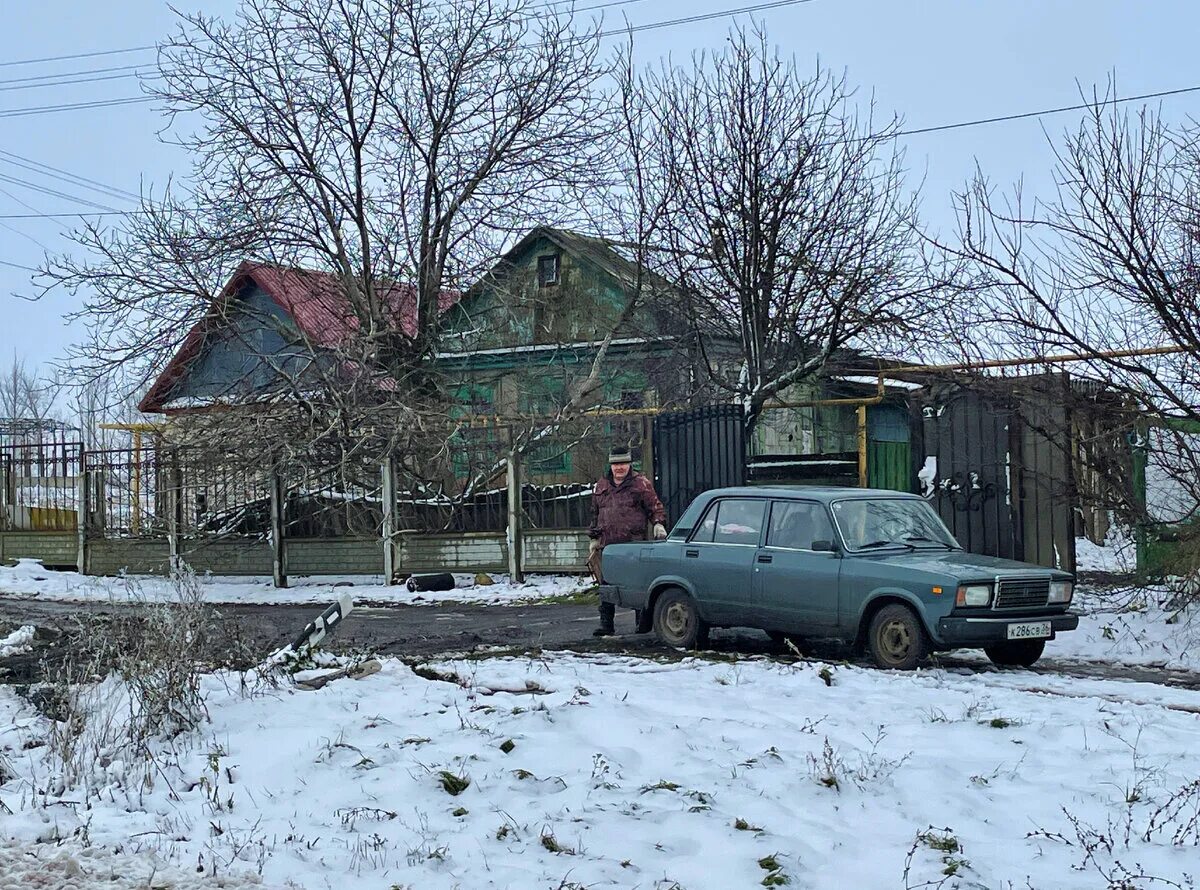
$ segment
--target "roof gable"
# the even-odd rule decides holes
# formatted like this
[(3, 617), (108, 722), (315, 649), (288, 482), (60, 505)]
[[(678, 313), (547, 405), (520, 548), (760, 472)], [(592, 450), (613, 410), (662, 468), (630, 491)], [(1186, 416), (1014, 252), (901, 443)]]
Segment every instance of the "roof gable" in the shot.
[[(322, 272), (243, 261), (203, 317), (188, 332), (175, 354), (148, 390), (137, 408), (146, 414), (163, 411), (179, 381), (187, 374), (214, 334), (229, 324), (231, 306), (252, 286), (257, 286), (295, 325), (297, 340), (317, 349), (331, 349), (344, 342), (358, 330), (360, 324), (336, 276)], [(416, 291), (412, 285), (393, 285), (379, 293), (398, 329), (411, 337), (416, 331)], [(460, 296), (457, 292), (443, 291), (439, 296), (439, 314), (454, 305)]]

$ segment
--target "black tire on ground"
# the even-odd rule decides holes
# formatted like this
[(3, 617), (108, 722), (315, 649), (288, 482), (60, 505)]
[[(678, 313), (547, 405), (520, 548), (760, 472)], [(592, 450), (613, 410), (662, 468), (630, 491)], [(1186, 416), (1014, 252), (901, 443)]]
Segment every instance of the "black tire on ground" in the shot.
[(879, 668), (893, 670), (913, 670), (927, 654), (929, 647), (924, 629), (915, 613), (907, 606), (894, 603), (883, 607), (872, 617), (867, 636), (867, 649), (873, 661)]
[(988, 647), (984, 650), (988, 657), (995, 665), (1005, 667), (1030, 667), (1037, 662), (1042, 655), (1045, 647), (1045, 640), (1019, 640), (1001, 643)]
[(673, 588), (663, 592), (655, 603), (653, 621), (654, 630), (660, 641), (675, 648), (695, 648), (703, 645), (707, 642), (708, 628), (701, 618), (694, 601), (684, 590)]

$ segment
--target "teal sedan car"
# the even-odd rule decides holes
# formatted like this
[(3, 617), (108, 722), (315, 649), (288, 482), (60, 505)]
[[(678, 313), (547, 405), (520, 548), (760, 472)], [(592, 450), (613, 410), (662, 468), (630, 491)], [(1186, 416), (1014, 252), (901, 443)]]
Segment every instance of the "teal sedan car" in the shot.
[(1078, 615), (1070, 611), (1074, 577), (1059, 570), (964, 552), (932, 507), (918, 495), (879, 490), (805, 487), (742, 487), (712, 490), (696, 498), (664, 541), (610, 545), (604, 549), (602, 599), (640, 612), (644, 618), (639, 630), (653, 629), (662, 642), (675, 647), (703, 646), (712, 627), (749, 627), (763, 629), (775, 639), (836, 638), (866, 651), (880, 668), (912, 669), (932, 651), (981, 647), (996, 665), (1029, 667), (1041, 657), (1047, 641), (1078, 626)]

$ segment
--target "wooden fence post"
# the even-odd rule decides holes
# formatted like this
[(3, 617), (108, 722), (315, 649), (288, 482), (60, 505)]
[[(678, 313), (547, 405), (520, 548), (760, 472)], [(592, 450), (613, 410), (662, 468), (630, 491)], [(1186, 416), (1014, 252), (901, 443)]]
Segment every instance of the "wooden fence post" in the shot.
[(285, 555), (285, 502), (284, 481), (281, 473), (276, 471), (271, 474), (270, 489), (270, 542), (272, 553), (272, 569), (274, 586), (278, 588), (288, 588)]
[(523, 582), (523, 541), (521, 496), (522, 492), (521, 473), (521, 454), (512, 450), (507, 457), (507, 512), (506, 535), (508, 554), (508, 567), (510, 580), (515, 583)]
[(381, 534), (383, 547), (383, 571), (386, 585), (396, 584), (397, 568), (397, 546), (394, 538), (396, 529), (395, 512), (397, 496), (396, 487), (396, 466), (394, 456), (388, 455), (381, 467), (381, 494), (383, 501)]

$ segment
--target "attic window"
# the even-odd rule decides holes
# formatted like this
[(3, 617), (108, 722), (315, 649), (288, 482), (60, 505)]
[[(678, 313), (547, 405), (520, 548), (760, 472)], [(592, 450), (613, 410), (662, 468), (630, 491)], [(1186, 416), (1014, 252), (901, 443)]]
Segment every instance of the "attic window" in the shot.
[(538, 274), (538, 283), (541, 288), (559, 284), (560, 264), (560, 256), (557, 254), (538, 256), (537, 270)]

